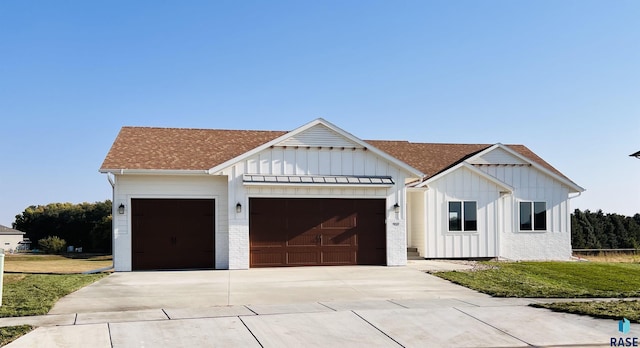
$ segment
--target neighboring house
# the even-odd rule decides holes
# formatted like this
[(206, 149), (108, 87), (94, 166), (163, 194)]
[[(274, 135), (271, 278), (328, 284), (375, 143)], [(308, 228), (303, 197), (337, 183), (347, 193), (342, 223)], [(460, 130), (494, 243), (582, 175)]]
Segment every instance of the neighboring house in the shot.
[(516, 259), (567, 259), (571, 256), (569, 194), (584, 191), (524, 146), (486, 145), (428, 144), (393, 141), (364, 141), (322, 119), (318, 119), (290, 132), (129, 127), (122, 127), (99, 172), (106, 173), (113, 187), (113, 252), (116, 271), (195, 268), (244, 269), (251, 267), (361, 264), (406, 265), (408, 246), (417, 247), (421, 256), (428, 258), (502, 257)]
[(23, 248), (24, 242), (23, 243), (25, 232), (20, 231), (6, 226), (0, 225), (0, 248), (4, 249), (5, 252), (15, 251), (15, 250)]

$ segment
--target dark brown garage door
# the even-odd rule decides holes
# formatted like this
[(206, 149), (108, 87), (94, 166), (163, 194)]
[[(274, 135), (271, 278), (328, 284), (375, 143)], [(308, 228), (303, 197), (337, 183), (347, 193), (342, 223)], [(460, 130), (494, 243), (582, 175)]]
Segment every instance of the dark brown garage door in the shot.
[(214, 268), (214, 200), (198, 199), (133, 199), (131, 204), (132, 210), (132, 266), (134, 270), (203, 268)]
[(328, 265), (384, 265), (386, 261), (385, 216), (385, 200), (375, 199), (293, 199), (251, 198), (250, 203), (250, 267)]

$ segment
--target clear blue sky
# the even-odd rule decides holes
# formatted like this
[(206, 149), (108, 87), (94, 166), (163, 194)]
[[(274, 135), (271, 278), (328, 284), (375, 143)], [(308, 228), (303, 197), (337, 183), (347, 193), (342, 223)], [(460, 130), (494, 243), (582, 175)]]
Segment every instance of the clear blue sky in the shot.
[(57, 202), (93, 202), (112, 198), (110, 185), (98, 169), (120, 128), (125, 125), (241, 129), (291, 130), (320, 116), (363, 139), (400, 139), (418, 142), (501, 143), (525, 144), (588, 191), (572, 202), (572, 207), (631, 215), (640, 211), (640, 160), (627, 156), (640, 148), (640, 1), (427, 1), (275, 1), (40, 1), (4, 0), (0, 4), (0, 224), (9, 225), (27, 206)]

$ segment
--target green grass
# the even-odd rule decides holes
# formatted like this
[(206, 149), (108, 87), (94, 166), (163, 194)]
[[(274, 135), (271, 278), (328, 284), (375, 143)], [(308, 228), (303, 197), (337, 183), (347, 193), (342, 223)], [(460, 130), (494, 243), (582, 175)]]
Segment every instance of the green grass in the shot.
[(87, 285), (107, 275), (102, 273), (99, 274), (5, 274), (4, 279), (3, 300), (0, 309), (0, 317), (9, 317), (39, 315), (46, 314), (53, 306), (58, 299)]
[(21, 326), (0, 327), (0, 346), (4, 346), (21, 336), (27, 333), (33, 329), (33, 327), (29, 325), (19, 325)]
[[(482, 270), (457, 272), (440, 272), (435, 275), (466, 287), (498, 297), (578, 298), (601, 297), (605, 298), (640, 297), (640, 263), (570, 262), (486, 262), (485, 264), (494, 268)], [(640, 301), (576, 301), (572, 302), (559, 302), (544, 304), (531, 304), (535, 307), (546, 308), (556, 311), (585, 315), (601, 318), (619, 319), (625, 317), (631, 321), (640, 322)]]
[(594, 316), (593, 317), (619, 320), (623, 317), (635, 323), (640, 323), (640, 301), (635, 300), (633, 301), (604, 301), (574, 302), (557, 302), (545, 304), (539, 303), (530, 305), (534, 307), (550, 309), (554, 311)]
[[(40, 315), (46, 314), (53, 306), (58, 299), (87, 285), (107, 275), (106, 273), (88, 275), (80, 274), (4, 274), (3, 281), (2, 306), (0, 308), (0, 317), (10, 317)], [(0, 327), (0, 346), (3, 346), (34, 329), (29, 325), (19, 325), (21, 326)]]
[(640, 296), (640, 264), (634, 263), (604, 263), (582, 262), (486, 262), (495, 268), (470, 272), (440, 272), (435, 275), (472, 289), (498, 297), (555, 297), (562, 298), (581, 297), (605, 297), (612, 298)]

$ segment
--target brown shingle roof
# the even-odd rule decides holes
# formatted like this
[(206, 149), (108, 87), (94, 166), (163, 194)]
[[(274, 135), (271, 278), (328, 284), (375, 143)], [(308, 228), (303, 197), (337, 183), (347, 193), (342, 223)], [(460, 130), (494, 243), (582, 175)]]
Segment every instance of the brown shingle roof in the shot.
[[(137, 127), (123, 127), (115, 140), (102, 165), (100, 170), (139, 169), (176, 170), (206, 170), (236, 157), (287, 133), (282, 131), (226, 130), (204, 129)], [(405, 141), (390, 141), (372, 140), (366, 142), (428, 175), (430, 177), (493, 145), (490, 144), (462, 144), (416, 143)], [(557, 174), (562, 174), (526, 147), (522, 145), (506, 145), (510, 148)]]
[[(482, 151), (492, 146), (494, 144), (454, 144), (432, 143), (413, 143), (405, 141), (380, 141), (372, 140), (367, 142), (381, 150), (401, 160), (424, 173), (429, 177), (433, 176)], [(506, 145), (506, 146), (551, 171), (565, 178), (563, 174), (523, 145)]]
[(171, 170), (206, 170), (249, 151), (286, 133), (277, 131), (225, 130), (203, 129), (133, 127), (123, 127), (114, 142), (101, 167), (102, 170), (117, 169), (148, 169)]

